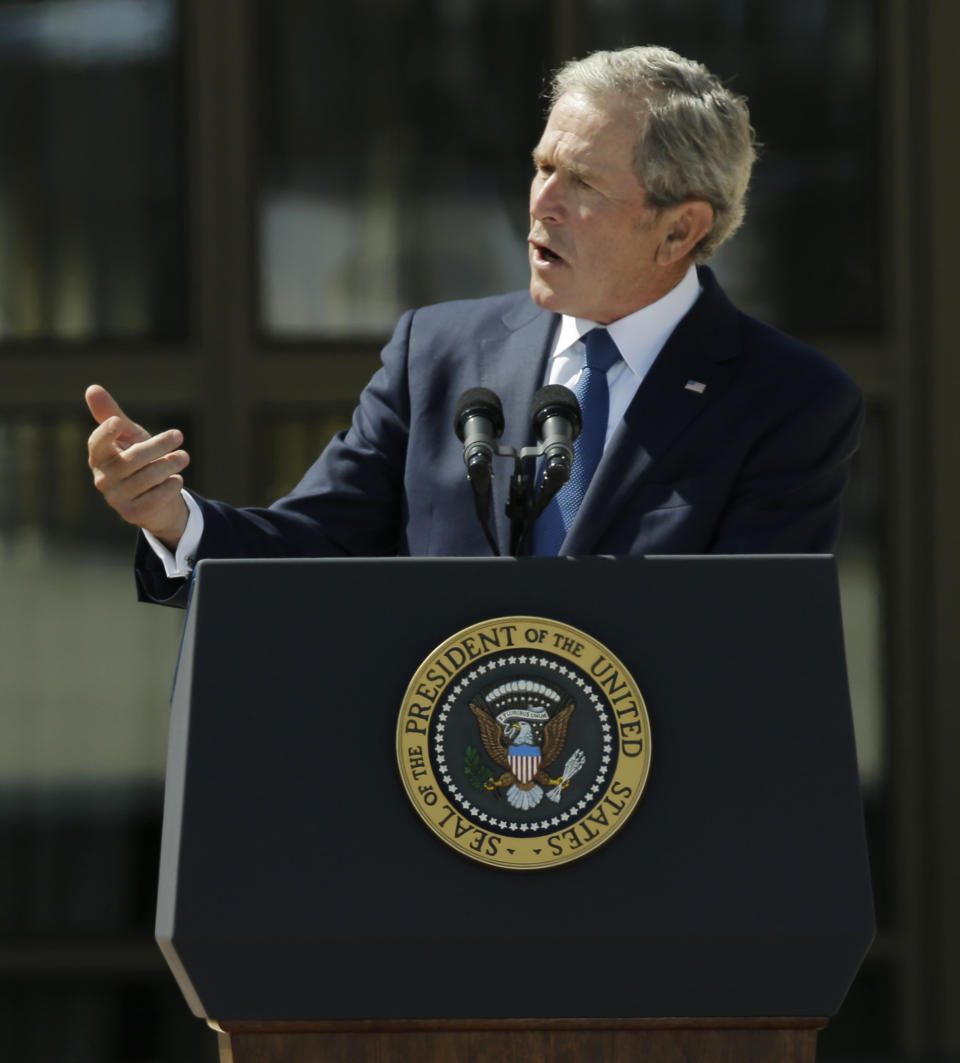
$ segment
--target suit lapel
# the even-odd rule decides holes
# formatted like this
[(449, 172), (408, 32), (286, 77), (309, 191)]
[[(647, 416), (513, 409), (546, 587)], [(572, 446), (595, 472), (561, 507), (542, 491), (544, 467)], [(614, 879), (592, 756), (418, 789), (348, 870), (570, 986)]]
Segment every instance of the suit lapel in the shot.
[[(648, 372), (605, 451), (577, 515), (561, 547), (560, 554), (581, 555), (591, 553), (641, 482), (655, 474), (657, 463), (690, 424), (723, 396), (737, 378), (735, 357), (740, 353), (737, 313), (717, 285), (709, 270), (699, 270), (703, 292), (695, 305), (675, 329)], [(704, 385), (702, 391), (685, 386), (690, 382)]]

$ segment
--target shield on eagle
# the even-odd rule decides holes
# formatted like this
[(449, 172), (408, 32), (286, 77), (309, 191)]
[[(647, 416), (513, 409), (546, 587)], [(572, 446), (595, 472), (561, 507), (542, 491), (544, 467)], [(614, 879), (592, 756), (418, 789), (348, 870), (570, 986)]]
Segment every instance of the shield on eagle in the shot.
[(520, 783), (531, 783), (540, 767), (541, 759), (541, 748), (536, 745), (511, 745), (508, 749), (510, 768)]

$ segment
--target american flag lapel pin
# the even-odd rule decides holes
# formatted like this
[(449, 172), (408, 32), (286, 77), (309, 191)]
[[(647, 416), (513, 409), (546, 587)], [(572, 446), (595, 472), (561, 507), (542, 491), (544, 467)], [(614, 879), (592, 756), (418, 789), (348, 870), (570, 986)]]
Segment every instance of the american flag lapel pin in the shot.
[(706, 391), (706, 383), (691, 379), (685, 385), (685, 389), (701, 395)]

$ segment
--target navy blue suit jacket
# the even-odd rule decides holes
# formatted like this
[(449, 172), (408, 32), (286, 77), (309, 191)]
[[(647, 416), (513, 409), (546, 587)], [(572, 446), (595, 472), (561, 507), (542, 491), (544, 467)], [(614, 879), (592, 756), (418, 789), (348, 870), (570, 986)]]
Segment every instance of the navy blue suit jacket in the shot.
[[(839, 529), (841, 496), (862, 425), (862, 398), (852, 381), (818, 352), (736, 310), (706, 268), (699, 269), (703, 293), (667, 341), (614, 433), (562, 548), (561, 554), (812, 553), (832, 551)], [(506, 427), (502, 441), (515, 446), (530, 444), (529, 402), (544, 380), (546, 360), (559, 318), (537, 307), (526, 293), (435, 305), (404, 314), (383, 354), (383, 363), (362, 394), (350, 429), (334, 438), (292, 493), (266, 509), (238, 509), (200, 498), (205, 524), (200, 557), (378, 556), (383, 555), (487, 556), (491, 552), (478, 523), (453, 422), (457, 399), (467, 387), (486, 386), (502, 397)], [(184, 598), (176, 583), (165, 579), (151, 551), (142, 544), (137, 559), (141, 597), (174, 602)], [(495, 532), (504, 551), (509, 538), (504, 509), (511, 462), (498, 458), (494, 483)], [(692, 380), (704, 385), (702, 393), (684, 386)]]

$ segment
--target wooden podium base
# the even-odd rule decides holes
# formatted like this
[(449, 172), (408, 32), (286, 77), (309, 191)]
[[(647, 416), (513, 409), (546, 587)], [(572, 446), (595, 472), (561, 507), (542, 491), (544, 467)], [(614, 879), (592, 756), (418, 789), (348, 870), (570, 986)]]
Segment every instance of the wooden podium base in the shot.
[(828, 1021), (820, 1018), (711, 1019), (463, 1020), (313, 1023), (209, 1023), (218, 1034), (220, 1063), (515, 1063), (689, 1063), (815, 1063), (817, 1033)]

